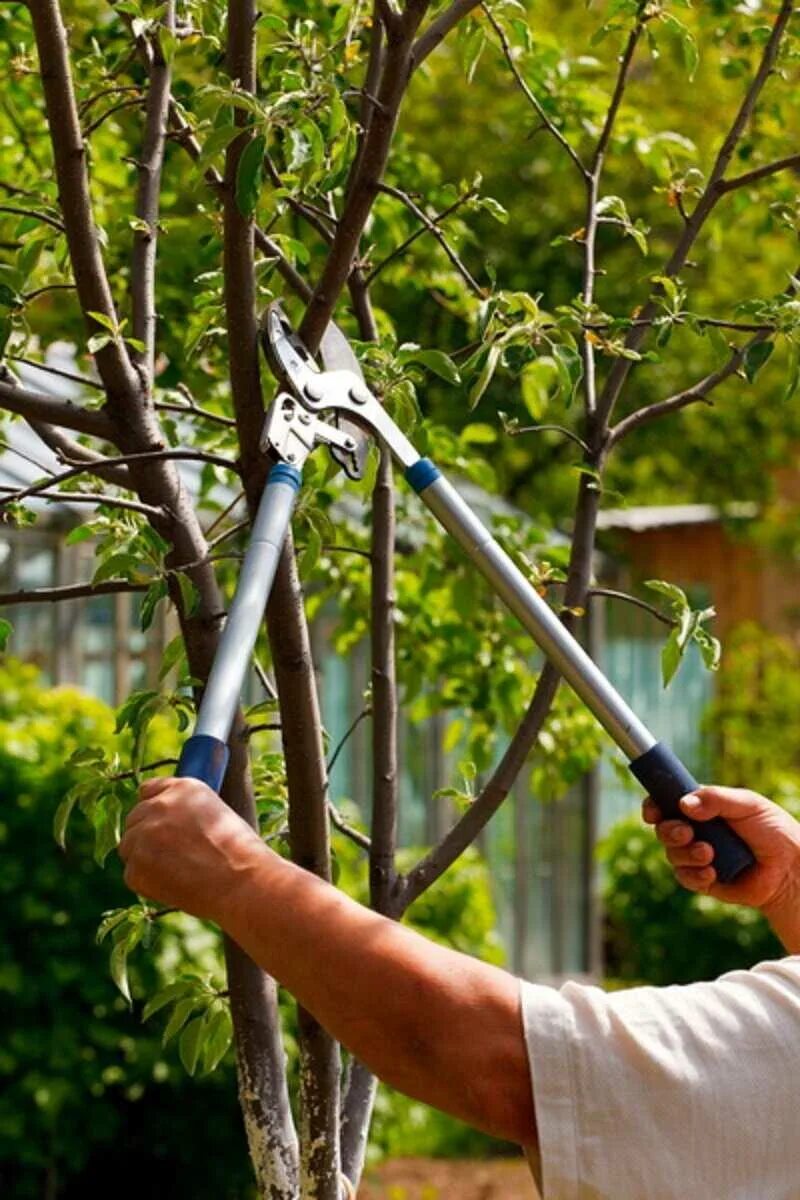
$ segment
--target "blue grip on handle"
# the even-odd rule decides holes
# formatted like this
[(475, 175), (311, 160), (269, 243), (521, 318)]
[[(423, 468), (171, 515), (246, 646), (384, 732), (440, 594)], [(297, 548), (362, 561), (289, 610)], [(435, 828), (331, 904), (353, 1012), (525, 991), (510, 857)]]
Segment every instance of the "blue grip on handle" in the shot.
[(177, 777), (196, 779), (205, 783), (219, 794), (228, 764), (229, 752), (225, 743), (209, 735), (193, 735), (184, 743), (176, 773)]
[(692, 827), (698, 840), (710, 844), (714, 851), (713, 866), (721, 883), (732, 883), (739, 874), (755, 863), (755, 859), (749, 847), (722, 818), (714, 818), (708, 821), (691, 821), (680, 808), (679, 801), (683, 796), (696, 790), (699, 785), (673, 752), (664, 743), (656, 743), (650, 750), (629, 764), (630, 769), (656, 803), (665, 818), (686, 820)]

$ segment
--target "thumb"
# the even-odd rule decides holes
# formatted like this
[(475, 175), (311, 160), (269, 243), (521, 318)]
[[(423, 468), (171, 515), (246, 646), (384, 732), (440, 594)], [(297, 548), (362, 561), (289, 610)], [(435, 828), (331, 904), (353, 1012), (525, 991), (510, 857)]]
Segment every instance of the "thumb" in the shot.
[(680, 802), (682, 811), (694, 820), (704, 821), (719, 817), (734, 821), (748, 818), (761, 811), (764, 801), (759, 795), (746, 789), (711, 786), (698, 787), (693, 793), (682, 798)]

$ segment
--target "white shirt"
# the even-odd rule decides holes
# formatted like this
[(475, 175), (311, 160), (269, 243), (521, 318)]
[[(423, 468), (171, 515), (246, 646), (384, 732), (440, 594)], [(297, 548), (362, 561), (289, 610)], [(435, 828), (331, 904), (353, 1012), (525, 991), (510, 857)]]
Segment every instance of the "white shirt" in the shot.
[(641, 987), (614, 993), (570, 982), (558, 990), (523, 982), (521, 994), (524, 1027), (533, 1083), (544, 1200), (800, 1200), (800, 955), (730, 973), (713, 982), (663, 988)]

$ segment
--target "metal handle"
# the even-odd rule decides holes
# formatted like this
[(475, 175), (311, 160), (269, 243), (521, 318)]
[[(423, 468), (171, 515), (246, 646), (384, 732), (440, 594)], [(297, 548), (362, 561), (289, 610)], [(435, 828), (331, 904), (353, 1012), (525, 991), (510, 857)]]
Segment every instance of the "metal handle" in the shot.
[[(539, 595), (454, 488), (428, 459), (420, 459), (406, 470), (406, 478), (444, 528), (455, 538), (465, 552), (628, 758), (633, 771), (667, 815), (676, 815), (680, 797), (698, 786), (690, 774), (667, 748), (659, 744), (544, 600)], [(714, 865), (720, 880), (727, 883), (755, 861), (749, 849), (724, 821), (697, 822), (697, 836), (715, 847)]]
[(261, 499), (237, 587), (203, 695), (193, 736), (184, 745), (177, 771), (177, 776), (198, 778), (219, 792), (227, 764), (227, 741), (239, 701), (243, 682), (258, 634), (301, 482), (300, 472), (294, 467), (281, 463), (272, 468)]

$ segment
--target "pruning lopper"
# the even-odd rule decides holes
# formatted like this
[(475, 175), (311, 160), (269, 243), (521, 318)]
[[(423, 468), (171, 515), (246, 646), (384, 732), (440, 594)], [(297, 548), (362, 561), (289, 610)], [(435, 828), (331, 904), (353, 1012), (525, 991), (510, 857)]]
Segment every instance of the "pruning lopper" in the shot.
[[(356, 357), (343, 335), (332, 325), (321, 350), (326, 369), (321, 371), (276, 302), (267, 311), (263, 335), (264, 347), (274, 371), (290, 390), (279, 392), (266, 417), (261, 448), (274, 460), (254, 523), (237, 588), (200, 706), (195, 731), (183, 748), (177, 775), (197, 778), (220, 791), (228, 760), (227, 741), (301, 482), (302, 465), (319, 444), (326, 446), (350, 477), (359, 478), (367, 434), (385, 445), (405, 473), (405, 478), (440, 523), (455, 540), (627, 757), (631, 771), (658, 805), (664, 817), (684, 817), (679, 808), (679, 798), (697, 788), (697, 782), (671, 750), (652, 735), (459, 494), (429, 459), (421, 457), (367, 386)], [(749, 847), (722, 819), (693, 823), (698, 839), (712, 844), (718, 880), (729, 883), (755, 861)]]

